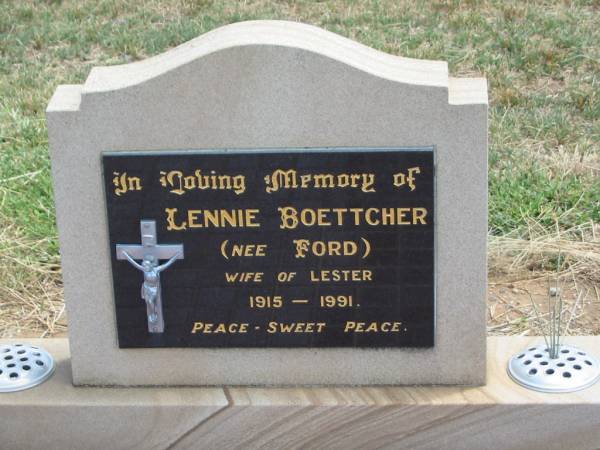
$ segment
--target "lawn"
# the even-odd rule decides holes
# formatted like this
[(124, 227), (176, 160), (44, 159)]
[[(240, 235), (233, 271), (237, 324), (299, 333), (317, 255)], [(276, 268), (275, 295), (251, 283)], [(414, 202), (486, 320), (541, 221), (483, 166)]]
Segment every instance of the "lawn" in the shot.
[(284, 19), (311, 23), (388, 53), (416, 58), (447, 60), (452, 76), (487, 76), (490, 94), (490, 182), (490, 248), (491, 276), (504, 280), (533, 277), (556, 269), (558, 248), (564, 257), (560, 266), (596, 289), (600, 278), (600, 36), (600, 5), (597, 1), (521, 2), (305, 1), (71, 1), (0, 1), (0, 336), (13, 335), (29, 330), (48, 336), (65, 330), (44, 107), (58, 84), (83, 83), (91, 67), (129, 62), (155, 55), (226, 23), (258, 19)]

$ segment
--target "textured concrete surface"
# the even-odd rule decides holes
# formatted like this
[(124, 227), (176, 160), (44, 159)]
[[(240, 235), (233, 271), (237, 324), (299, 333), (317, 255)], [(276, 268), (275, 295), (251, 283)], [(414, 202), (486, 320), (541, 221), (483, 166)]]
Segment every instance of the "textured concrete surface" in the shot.
[[(27, 391), (0, 395), (0, 448), (5, 449), (216, 449), (370, 449), (471, 449), (476, 450), (515, 449), (597, 449), (600, 441), (600, 383), (580, 392), (565, 394), (546, 394), (529, 391), (513, 383), (506, 374), (506, 363), (511, 356), (542, 340), (538, 338), (502, 337), (488, 339), (488, 384), (483, 387), (422, 387), (274, 388), (119, 388), (73, 387), (71, 383), (67, 342), (63, 339), (35, 340), (35, 345), (44, 347), (57, 359), (58, 371), (48, 382)], [(569, 338), (568, 343), (597, 354), (600, 349), (600, 337)]]
[[(204, 385), (401, 384), (482, 384), (485, 379), (485, 322), (487, 198), (487, 99), (485, 79), (449, 79), (446, 62), (419, 61), (387, 55), (318, 28), (296, 23), (261, 21), (231, 25), (204, 35), (160, 56), (128, 65), (93, 69), (84, 86), (59, 86), (48, 107), (47, 113), (66, 302), (68, 309), (74, 383), (79, 384), (147, 385), (152, 384)], [(437, 196), (436, 201), (436, 348), (422, 351), (402, 349), (118, 349), (100, 156), (102, 151), (135, 150), (364, 146), (425, 146), (436, 145)]]
[[(110, 389), (96, 387), (74, 388), (72, 382), (68, 343), (66, 339), (27, 339), (32, 344), (42, 347), (51, 353), (56, 363), (56, 371), (50, 379), (40, 386), (21, 392), (0, 394), (0, 449), (42, 448), (47, 449), (78, 449), (95, 448), (116, 449), (167, 448), (171, 443), (208, 418), (227, 406), (228, 402), (222, 389), (213, 388), (195, 389), (191, 388), (169, 389), (162, 388)], [(12, 342), (7, 339), (0, 342)]]

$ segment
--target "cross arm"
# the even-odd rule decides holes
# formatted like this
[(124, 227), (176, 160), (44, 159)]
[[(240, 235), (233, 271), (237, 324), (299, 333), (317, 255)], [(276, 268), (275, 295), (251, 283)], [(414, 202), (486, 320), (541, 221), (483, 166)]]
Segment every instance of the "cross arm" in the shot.
[(116, 256), (118, 260), (126, 260), (125, 251), (135, 260), (143, 260), (145, 255), (150, 255), (159, 260), (167, 260), (177, 255), (177, 259), (184, 259), (184, 254), (183, 245), (179, 244), (167, 245), (169, 244), (152, 246), (135, 245), (123, 244), (116, 244)]

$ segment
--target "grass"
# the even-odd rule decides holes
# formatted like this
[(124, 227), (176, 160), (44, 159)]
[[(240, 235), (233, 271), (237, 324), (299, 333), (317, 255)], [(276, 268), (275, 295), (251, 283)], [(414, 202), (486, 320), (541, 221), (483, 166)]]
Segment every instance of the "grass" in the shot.
[[(420, 2), (394, 0), (378, 1), (160, 1), (156, 0), (46, 1), (5, 0), (0, 3), (0, 230), (0, 315), (19, 295), (38, 298), (60, 289), (58, 255), (44, 109), (57, 84), (82, 83), (92, 66), (125, 63), (157, 54), (219, 26), (236, 21), (258, 19), (285, 19), (311, 23), (386, 52), (410, 57), (447, 60), (453, 76), (487, 76), (490, 87), (490, 233), (497, 243), (505, 238), (529, 242), (532, 223), (549, 235), (575, 229), (586, 230), (578, 239), (594, 252), (600, 251), (594, 231), (600, 217), (600, 5), (597, 1), (512, 2), (468, 1)], [(32, 306), (26, 310), (50, 323), (49, 306), (42, 314)], [(520, 250), (512, 256), (519, 260)]]

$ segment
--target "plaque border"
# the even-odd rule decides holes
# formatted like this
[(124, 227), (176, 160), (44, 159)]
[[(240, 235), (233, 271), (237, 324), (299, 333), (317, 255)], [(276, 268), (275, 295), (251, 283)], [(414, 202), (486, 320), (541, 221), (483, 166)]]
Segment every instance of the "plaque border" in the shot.
[[(437, 210), (438, 206), (437, 187), (437, 148), (435, 144), (423, 146), (389, 146), (381, 147), (371, 146), (361, 147), (357, 146), (347, 147), (281, 147), (229, 148), (174, 149), (134, 150), (103, 150), (99, 155), (102, 180), (106, 179), (103, 160), (105, 156), (114, 157), (124, 156), (128, 157), (145, 156), (168, 156), (222, 154), (232, 155), (259, 154), (269, 153), (274, 154), (297, 153), (319, 154), (326, 153), (392, 153), (409, 151), (414, 152), (431, 152), (433, 169), (433, 210), (434, 216), (433, 239), (433, 315), (432, 342), (431, 346), (363, 346), (359, 347), (345, 346), (265, 346), (241, 347), (237, 346), (219, 347), (188, 346), (166, 347), (121, 347), (119, 342), (118, 335), (115, 292), (112, 271), (112, 257), (110, 262), (111, 266), (111, 274), (110, 278), (112, 303), (115, 307), (114, 321), (115, 331), (117, 335), (117, 344), (120, 350), (130, 351), (135, 350), (166, 350), (183, 349), (196, 350), (200, 349), (215, 350), (250, 350), (255, 349), (272, 350), (316, 349), (385, 350), (401, 349), (408, 350), (424, 350), (436, 348), (437, 318), (438, 276), (437, 272), (438, 262), (438, 223)], [(102, 182), (102, 187), (107, 234), (110, 235), (109, 230), (110, 224), (108, 214), (106, 183)], [(109, 254), (113, 255), (109, 239)]]

